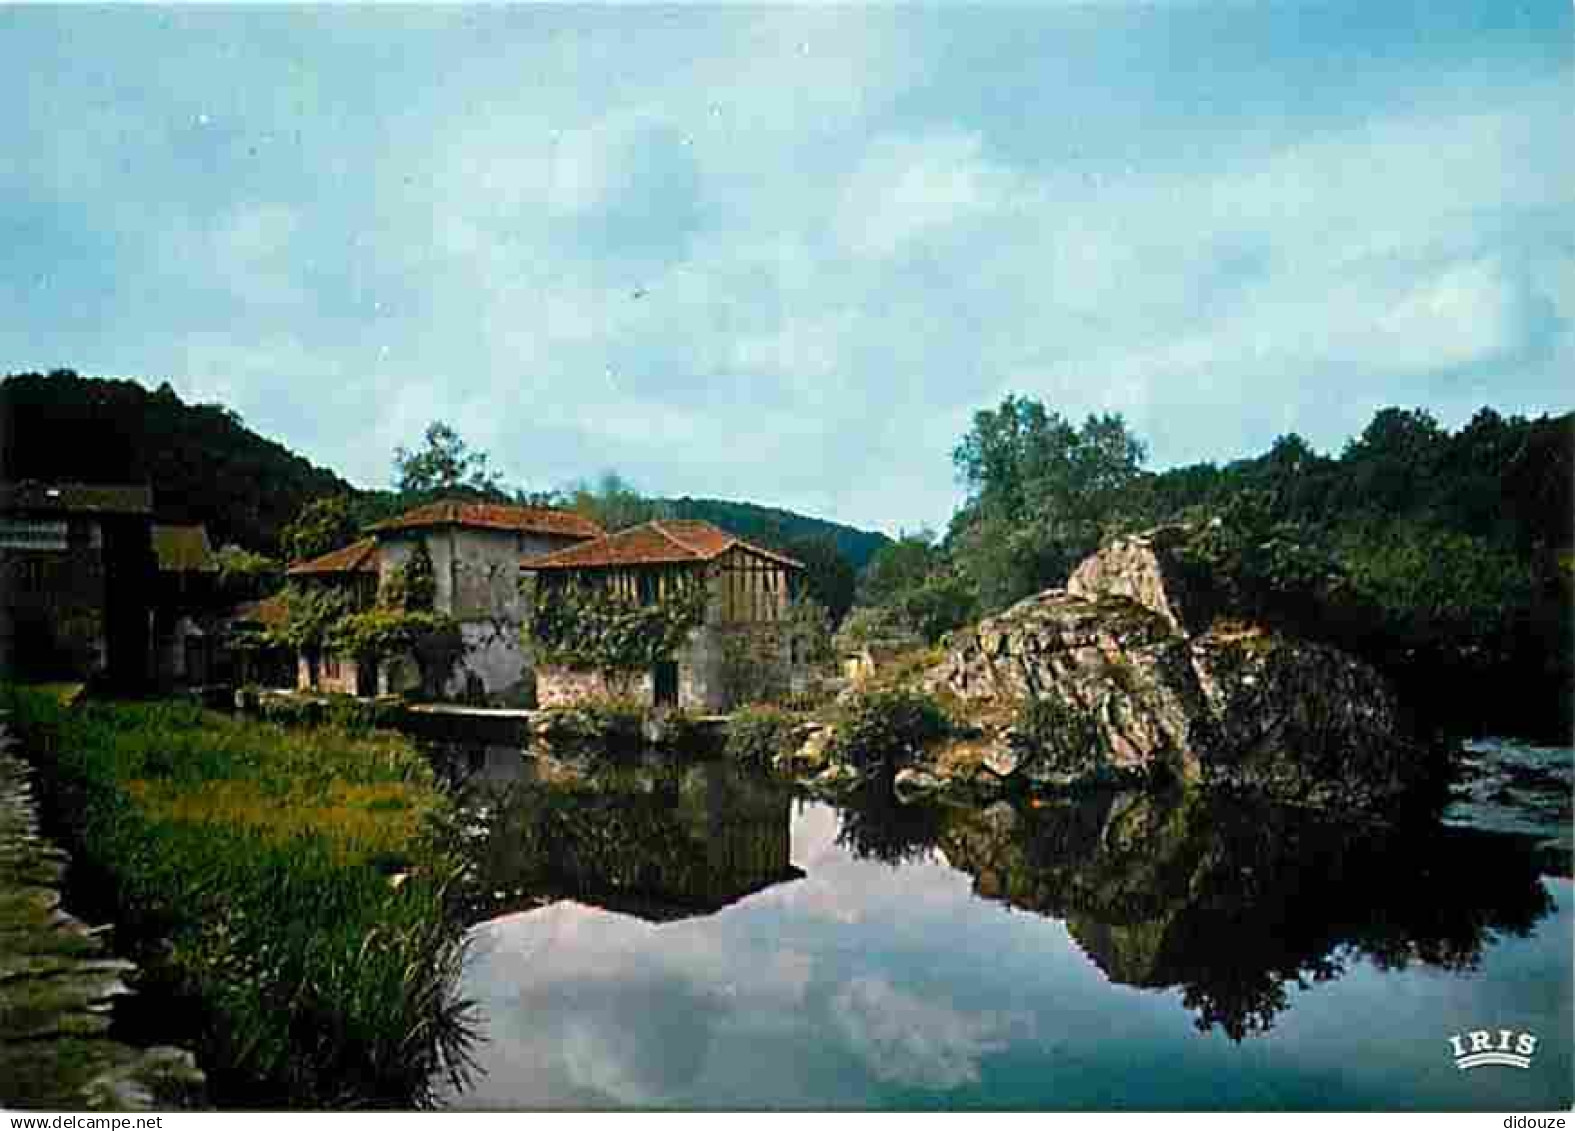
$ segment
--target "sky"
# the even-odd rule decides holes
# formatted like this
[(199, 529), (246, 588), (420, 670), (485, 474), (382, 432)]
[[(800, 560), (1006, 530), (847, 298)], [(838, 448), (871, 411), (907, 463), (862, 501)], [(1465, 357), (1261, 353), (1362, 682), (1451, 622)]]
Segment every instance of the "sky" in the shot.
[(1334, 453), (1383, 405), (1422, 406), (1453, 428), (1484, 404), (1525, 415), (1569, 410), (1575, 350), (1575, 6), (1557, 2), (1090, 3), (1025, 5), (0, 8), (0, 372), (61, 368), (172, 385), (184, 398), (226, 403), (252, 427), (365, 487), (390, 485), (393, 448), (417, 444), (428, 421), (447, 420), (514, 485), (539, 491), (615, 469), (645, 493), (745, 499), (888, 531), (943, 525), (962, 496), (949, 456), (975, 413), (1016, 392), (1074, 419), (1117, 411), (1149, 446), (1151, 468), (1253, 455), (1291, 430)]

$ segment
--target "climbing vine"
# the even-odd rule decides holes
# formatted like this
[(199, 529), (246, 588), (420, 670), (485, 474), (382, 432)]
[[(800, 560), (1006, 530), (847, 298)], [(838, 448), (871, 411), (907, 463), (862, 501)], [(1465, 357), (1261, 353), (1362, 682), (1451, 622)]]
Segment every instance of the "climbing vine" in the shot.
[(595, 670), (607, 673), (642, 671), (670, 657), (684, 644), (691, 630), (703, 623), (708, 593), (702, 585), (689, 585), (644, 604), (601, 587), (570, 584), (538, 589), (532, 617), (527, 627), (528, 641), (542, 661), (580, 670)]

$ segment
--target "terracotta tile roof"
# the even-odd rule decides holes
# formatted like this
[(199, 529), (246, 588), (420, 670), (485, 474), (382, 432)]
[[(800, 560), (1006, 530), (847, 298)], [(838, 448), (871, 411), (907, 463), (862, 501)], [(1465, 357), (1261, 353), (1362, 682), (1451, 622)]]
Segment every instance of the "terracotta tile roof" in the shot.
[(234, 608), (226, 619), (232, 624), (247, 622), (260, 624), (267, 628), (278, 628), (288, 621), (288, 609), (283, 598), (279, 594), (260, 600), (245, 603)]
[(42, 483), (32, 480), (0, 485), (0, 512), (151, 514), (153, 507), (152, 488), (146, 485), (112, 485), (69, 483)]
[(379, 558), (375, 539), (367, 538), (316, 558), (292, 564), (286, 571), (290, 576), (357, 573), (377, 573)]
[(790, 568), (799, 569), (803, 566), (794, 559), (743, 540), (712, 524), (698, 520), (655, 520), (599, 539), (522, 561), (522, 568), (533, 570), (580, 569), (653, 564), (676, 564), (712, 561), (736, 546)]
[(578, 514), (552, 508), (477, 503), (449, 500), (418, 507), (399, 516), (371, 526), (369, 531), (380, 532), (448, 525), (560, 535), (587, 539), (600, 537), (605, 533), (600, 526)]
[(216, 572), (218, 567), (214, 559), (205, 527), (201, 525), (169, 525), (155, 524), (152, 528), (152, 545), (158, 561), (158, 570), (166, 572)]

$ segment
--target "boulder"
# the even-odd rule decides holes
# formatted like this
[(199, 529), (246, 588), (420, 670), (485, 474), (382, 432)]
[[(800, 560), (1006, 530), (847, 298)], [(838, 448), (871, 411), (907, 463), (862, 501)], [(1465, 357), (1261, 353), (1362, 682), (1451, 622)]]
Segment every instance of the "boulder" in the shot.
[(1070, 596), (1096, 602), (1108, 598), (1125, 598), (1155, 613), (1174, 631), (1186, 635), (1205, 630), (1215, 607), (1214, 595), (1206, 584), (1183, 564), (1178, 551), (1192, 535), (1192, 527), (1173, 525), (1118, 540), (1084, 560), (1072, 573), (1065, 590)]
[(1369, 664), (1326, 644), (1294, 638), (1261, 624), (1205, 621), (1208, 591), (1175, 560), (1181, 533), (1171, 528), (1105, 548), (1080, 565), (1066, 590), (1046, 590), (956, 635), (945, 657), (922, 677), (926, 689), (976, 701), (1018, 702), (1037, 699), (1055, 703), (1079, 741), (1034, 745), (1033, 736), (1015, 734), (989, 767), (995, 773), (1053, 786), (1142, 781), (1162, 777), (1241, 788), (1300, 803), (1373, 810), (1396, 798), (1430, 775), (1430, 759), (1404, 735), (1396, 703), (1384, 679)]
[(909, 767), (899, 770), (894, 776), (893, 787), (899, 799), (905, 801), (918, 797), (931, 795), (940, 791), (948, 785), (948, 781), (922, 768)]

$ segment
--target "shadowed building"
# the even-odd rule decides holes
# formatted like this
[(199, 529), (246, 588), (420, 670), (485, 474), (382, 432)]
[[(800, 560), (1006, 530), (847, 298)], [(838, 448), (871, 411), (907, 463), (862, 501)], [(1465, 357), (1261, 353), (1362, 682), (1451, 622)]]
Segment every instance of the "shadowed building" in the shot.
[(153, 673), (161, 683), (206, 683), (213, 677), (219, 654), (220, 624), (215, 609), (219, 569), (204, 525), (155, 524), (152, 528), (152, 545), (157, 565), (157, 581), (153, 614)]
[(0, 629), (0, 660), (17, 679), (104, 679), (122, 689), (142, 686), (148, 677), (150, 612), (155, 594), (157, 571), (151, 536), (152, 491), (145, 485), (44, 484), (32, 481), (0, 485)]

